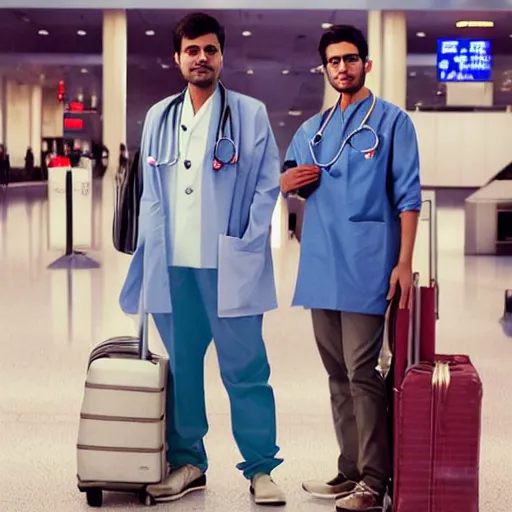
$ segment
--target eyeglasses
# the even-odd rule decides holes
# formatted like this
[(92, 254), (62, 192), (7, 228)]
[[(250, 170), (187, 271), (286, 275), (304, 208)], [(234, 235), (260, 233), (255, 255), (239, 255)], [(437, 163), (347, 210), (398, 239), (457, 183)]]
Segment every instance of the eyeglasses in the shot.
[(328, 61), (328, 65), (335, 67), (339, 66), (339, 65), (342, 59), (345, 65), (354, 65), (360, 61), (361, 57), (357, 54), (346, 54), (346, 55), (331, 57)]

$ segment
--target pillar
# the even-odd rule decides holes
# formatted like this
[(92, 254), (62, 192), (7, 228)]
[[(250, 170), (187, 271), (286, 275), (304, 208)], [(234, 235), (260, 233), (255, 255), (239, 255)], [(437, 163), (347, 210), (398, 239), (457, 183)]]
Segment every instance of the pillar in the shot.
[(375, 95), (380, 97), (382, 94), (382, 87), (383, 51), (383, 15), (382, 11), (376, 10), (368, 11), (367, 28), (367, 40), (369, 48), (369, 57), (372, 62), (372, 68), (371, 72), (367, 74), (366, 85)]
[(388, 11), (383, 13), (383, 35), (382, 39), (383, 43), (382, 68), (383, 79), (382, 84), (382, 98), (404, 109), (406, 108), (407, 83), (407, 44), (406, 17), (405, 12)]
[(330, 84), (327, 75), (327, 71), (324, 71), (324, 94), (322, 108), (322, 112), (325, 111), (335, 105), (339, 98), (339, 94)]
[(103, 143), (108, 148), (110, 156), (109, 161), (109, 171), (115, 172), (115, 164), (118, 159), (119, 145), (126, 142), (126, 114), (127, 92), (127, 19), (125, 10), (104, 10), (103, 15), (103, 70), (102, 119)]
[(7, 116), (6, 107), (6, 80), (4, 76), (0, 75), (0, 144), (4, 144), (6, 137), (6, 114)]
[(43, 89), (41, 85), (32, 85), (30, 91), (30, 146), (32, 149), (34, 156), (34, 167), (40, 167), (41, 163), (42, 128), (43, 93)]

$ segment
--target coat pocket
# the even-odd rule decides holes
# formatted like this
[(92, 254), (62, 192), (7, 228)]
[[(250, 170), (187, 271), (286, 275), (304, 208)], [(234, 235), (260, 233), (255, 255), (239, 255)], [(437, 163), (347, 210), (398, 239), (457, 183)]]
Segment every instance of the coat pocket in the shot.
[(219, 316), (229, 317), (254, 315), (261, 314), (277, 307), (277, 303), (270, 246), (266, 246), (261, 250), (248, 249), (248, 245), (242, 239), (221, 234), (219, 240), (218, 287), (218, 309)]

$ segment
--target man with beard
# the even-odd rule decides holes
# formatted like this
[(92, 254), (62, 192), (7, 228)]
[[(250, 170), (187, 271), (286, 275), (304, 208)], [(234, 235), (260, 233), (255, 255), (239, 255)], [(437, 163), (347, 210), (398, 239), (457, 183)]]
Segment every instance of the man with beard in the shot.
[(161, 483), (148, 486), (147, 492), (159, 501), (177, 500), (190, 492), (205, 489), (208, 462), (203, 440), (208, 430), (204, 390), (204, 358), (213, 336), (219, 362), (221, 376), (230, 400), (232, 429), (236, 442), (244, 460), (237, 467), (250, 482), (250, 490), (257, 505), (285, 505), (285, 496), (269, 475), (283, 461), (277, 457), (275, 400), (269, 381), (270, 370), (262, 334), (263, 313), (277, 307), (269, 233), (272, 215), (279, 195), (280, 164), (278, 150), (264, 105), (253, 98), (228, 90), (219, 82), (225, 39), (224, 30), (212, 16), (196, 13), (187, 16), (178, 23), (174, 31), (175, 61), (188, 85), (182, 93), (164, 99), (149, 110), (144, 124), (140, 154), (143, 177), (143, 192), (140, 208), (138, 244), (120, 298), (122, 310), (133, 315), (140, 309), (152, 314), (169, 354), (170, 364), (167, 416), (167, 435), (169, 474)]
[(371, 71), (367, 42), (359, 30), (350, 26), (334, 26), (321, 37), (319, 50), (330, 85), (340, 94), (340, 99), (332, 108), (307, 120), (295, 134), (287, 153), (280, 186), (283, 193), (296, 193), (306, 199), (302, 232), (300, 262), (293, 305), (311, 309), (314, 332), (320, 355), (328, 375), (334, 424), (340, 451), (337, 477), (327, 482), (309, 481), (302, 484), (305, 490), (316, 497), (335, 498), (337, 511), (381, 510), (391, 473), (387, 426), (387, 403), (384, 380), (377, 369), (383, 338), (384, 316), (390, 299), (401, 289), (400, 307), (407, 307), (412, 278), (412, 256), (421, 201), (418, 149), (414, 127), (408, 115), (396, 106), (375, 97), (365, 85), (366, 74)]

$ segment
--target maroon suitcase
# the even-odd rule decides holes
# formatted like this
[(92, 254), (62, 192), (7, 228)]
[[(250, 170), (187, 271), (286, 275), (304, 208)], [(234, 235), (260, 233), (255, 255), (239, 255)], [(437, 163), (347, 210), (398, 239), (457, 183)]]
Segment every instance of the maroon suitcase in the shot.
[[(426, 352), (433, 351), (434, 339), (425, 337), (420, 326), (434, 313), (431, 300), (422, 305), (422, 293), (416, 282), (413, 288), (413, 306), (411, 311), (401, 310), (396, 313), (394, 364), (395, 364), (393, 399), (394, 403), (394, 457), (393, 512), (479, 512), (479, 469), (482, 386), (479, 376), (468, 356), (433, 355), (431, 360), (420, 358), (424, 351), (420, 345), (424, 340), (427, 345)], [(413, 361), (416, 353), (422, 362)]]
[(429, 285), (419, 286), (419, 276), (415, 273), (412, 290), (412, 305), (410, 310), (397, 310), (395, 305), (391, 321), (393, 325), (391, 331), (393, 359), (391, 380), (393, 397), (391, 404), (392, 420), (393, 475), (392, 498), (394, 512), (479, 512), (479, 472), (482, 384), (478, 374), (467, 355), (437, 355), (435, 345), (435, 327), (438, 316), (437, 251), (435, 205), (429, 200), (422, 205), (422, 214), (427, 213), (430, 233)]

